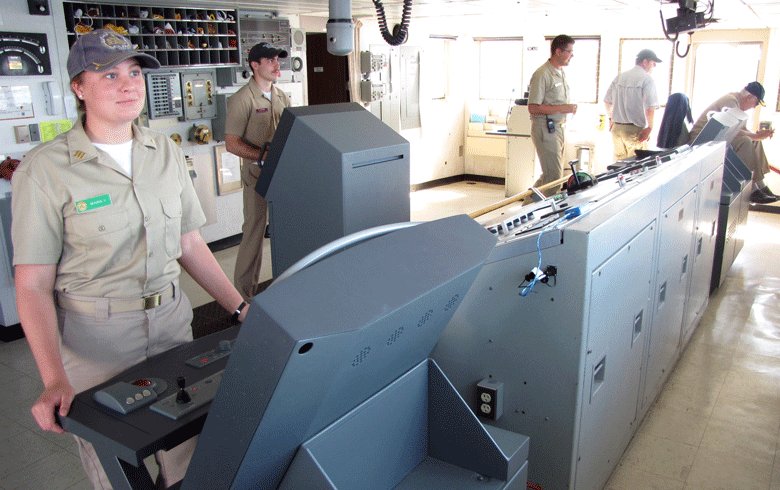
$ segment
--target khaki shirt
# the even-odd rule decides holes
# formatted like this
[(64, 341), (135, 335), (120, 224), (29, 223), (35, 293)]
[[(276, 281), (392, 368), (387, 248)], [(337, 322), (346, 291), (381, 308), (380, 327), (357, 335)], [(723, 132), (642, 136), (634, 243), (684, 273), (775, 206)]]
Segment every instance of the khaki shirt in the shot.
[[(559, 73), (549, 60), (537, 69), (531, 77), (528, 104), (561, 105), (570, 103), (569, 87), (566, 81), (563, 70)], [(548, 117), (558, 123), (562, 123), (566, 121), (566, 114), (560, 113), (546, 115), (531, 115), (532, 120), (545, 121)]]
[(133, 124), (132, 178), (127, 175), (112, 158), (92, 145), (80, 121), (69, 131), (37, 147), (27, 154), (14, 174), (12, 181), (12, 237), (14, 248), (14, 264), (57, 264), (55, 290), (90, 297), (134, 298), (159, 291), (179, 277), (180, 267), (176, 261), (181, 255), (181, 236), (202, 226), (206, 220), (193, 187), (181, 149), (164, 135)]
[[(709, 119), (709, 114), (712, 112), (720, 112), (728, 108), (739, 108), (739, 92), (734, 92), (725, 95), (717, 100), (715, 102), (705, 109), (696, 122), (691, 130), (689, 142), (693, 142), (705, 126)], [(747, 124), (747, 120), (740, 122), (740, 130), (744, 129)]]
[[(274, 85), (271, 90), (271, 101), (266, 98), (257, 82), (252, 78), (247, 84), (230, 97), (227, 102), (227, 115), (225, 125), (225, 133), (241, 137), (258, 147), (262, 146), (266, 142), (271, 141), (283, 111), (285, 107), (290, 107), (290, 101), (287, 95)], [(251, 160), (244, 163), (256, 163)]]

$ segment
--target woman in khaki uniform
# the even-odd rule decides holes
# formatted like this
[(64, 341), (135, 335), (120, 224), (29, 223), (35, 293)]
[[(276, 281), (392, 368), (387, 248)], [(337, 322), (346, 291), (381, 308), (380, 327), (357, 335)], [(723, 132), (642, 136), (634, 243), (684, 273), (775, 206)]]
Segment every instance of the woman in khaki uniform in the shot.
[[(19, 317), (44, 382), (44, 390), (31, 409), (41, 429), (63, 433), (54, 416), (57, 405), (62, 416), (67, 414), (75, 394), (100, 383), (143, 360), (192, 339), (192, 306), (177, 284), (181, 266), (224, 307), (242, 321), (247, 306), (219, 266), (197, 230), (206, 222), (192, 185), (182, 151), (166, 136), (132, 124), (143, 108), (145, 97), (143, 68), (160, 68), (155, 58), (135, 51), (127, 39), (112, 31), (99, 29), (79, 38), (70, 51), (67, 66), (73, 90), (85, 112), (72, 130), (32, 150), (14, 173), (12, 201), (15, 279)], [(169, 486), (183, 477), (195, 443), (194, 439), (158, 456), (161, 485)], [(111, 488), (91, 445), (76, 437), (85, 469), (97, 489)]]

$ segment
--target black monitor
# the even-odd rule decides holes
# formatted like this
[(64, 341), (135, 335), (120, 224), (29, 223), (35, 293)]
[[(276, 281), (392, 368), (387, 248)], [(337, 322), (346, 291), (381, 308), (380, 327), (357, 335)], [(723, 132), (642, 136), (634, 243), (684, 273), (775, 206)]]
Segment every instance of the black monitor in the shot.
[(254, 298), (246, 319), (237, 338), (181, 489), (277, 489), (300, 445), (427, 358), (493, 248), (497, 239), (469, 217), (462, 215), (408, 227), (347, 248), (284, 279)]
[(277, 277), (293, 264), (317, 248), (350, 234), (377, 226), (410, 221), (410, 143), (358, 103), (343, 103), (289, 108), (284, 109), (255, 189), (268, 201), (273, 277)]

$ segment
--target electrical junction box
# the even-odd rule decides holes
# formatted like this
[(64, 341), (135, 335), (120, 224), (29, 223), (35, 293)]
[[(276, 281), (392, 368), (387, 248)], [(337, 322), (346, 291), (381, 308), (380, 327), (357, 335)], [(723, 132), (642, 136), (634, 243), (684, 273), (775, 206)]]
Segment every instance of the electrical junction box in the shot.
[(476, 398), (477, 414), (482, 417), (491, 420), (498, 420), (503, 414), (503, 383), (487, 378), (478, 383), (476, 388)]
[(217, 110), (215, 88), (216, 73), (213, 69), (208, 71), (181, 73), (181, 85), (185, 120), (189, 120), (212, 119), (217, 117)]
[(360, 82), (361, 99), (366, 102), (381, 100), (386, 94), (386, 88), (385, 84), (381, 83), (374, 83), (369, 80), (365, 80)]
[(362, 74), (368, 75), (374, 72), (378, 72), (387, 67), (387, 59), (383, 53), (376, 53), (369, 51), (361, 51), (360, 56), (360, 69)]

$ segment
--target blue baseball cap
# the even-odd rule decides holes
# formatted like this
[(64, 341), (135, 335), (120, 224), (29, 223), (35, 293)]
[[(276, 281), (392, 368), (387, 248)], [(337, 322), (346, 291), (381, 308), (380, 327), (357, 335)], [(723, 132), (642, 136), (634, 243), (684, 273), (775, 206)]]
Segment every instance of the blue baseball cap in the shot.
[(748, 83), (745, 90), (756, 97), (761, 106), (765, 106), (764, 98), (765, 94), (765, 90), (761, 83), (756, 81)]

